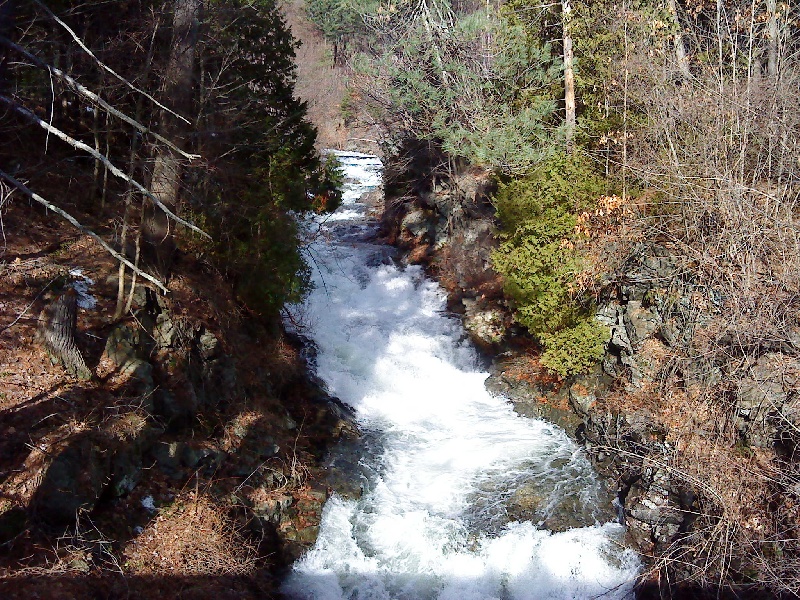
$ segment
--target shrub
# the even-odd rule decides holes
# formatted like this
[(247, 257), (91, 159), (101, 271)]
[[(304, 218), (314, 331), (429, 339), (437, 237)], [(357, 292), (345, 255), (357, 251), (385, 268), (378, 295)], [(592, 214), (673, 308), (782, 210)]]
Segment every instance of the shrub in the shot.
[(602, 180), (593, 173), (587, 161), (579, 155), (558, 154), (551, 157), (526, 176), (501, 186), (495, 199), (497, 214), (501, 222), (500, 245), (493, 255), (494, 266), (505, 279), (504, 291), (514, 306), (514, 318), (545, 346), (544, 364), (564, 376), (582, 371), (602, 356), (602, 345), (606, 340), (601, 327), (592, 320), (592, 302), (574, 293), (575, 278), (583, 270), (583, 257), (577, 249), (581, 234), (578, 229), (578, 215), (589, 208), (604, 191)]
[(578, 321), (575, 325), (549, 334), (542, 334), (540, 338), (545, 348), (540, 360), (544, 366), (564, 377), (582, 372), (588, 366), (594, 364), (602, 359), (610, 333), (608, 328), (603, 326), (590, 315)]

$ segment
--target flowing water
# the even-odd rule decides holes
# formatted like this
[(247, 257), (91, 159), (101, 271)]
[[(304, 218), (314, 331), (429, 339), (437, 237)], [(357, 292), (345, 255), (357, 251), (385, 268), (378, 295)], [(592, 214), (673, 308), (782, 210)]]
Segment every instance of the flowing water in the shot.
[(311, 245), (316, 287), (304, 305), (292, 308), (317, 346), (316, 371), (334, 395), (353, 407), (362, 433), (355, 458), (351, 443), (330, 458), (359, 481), (360, 497), (333, 496), (325, 505), (318, 542), (294, 566), (282, 589), (289, 598), (369, 600), (376, 599), (469, 599), (628, 598), (640, 564), (634, 554), (619, 544), (624, 528), (612, 521), (609, 499), (582, 451), (556, 425), (517, 416), (505, 399), (491, 396), (484, 388), (485, 373), (458, 320), (446, 314), (445, 293), (417, 267), (398, 268), (388, 257), (388, 248), (373, 241), (376, 225), (359, 199), (367, 191), (381, 186), (381, 163), (376, 157), (350, 153), (339, 154), (348, 180), (343, 206), (334, 215), (308, 223), (317, 240)]

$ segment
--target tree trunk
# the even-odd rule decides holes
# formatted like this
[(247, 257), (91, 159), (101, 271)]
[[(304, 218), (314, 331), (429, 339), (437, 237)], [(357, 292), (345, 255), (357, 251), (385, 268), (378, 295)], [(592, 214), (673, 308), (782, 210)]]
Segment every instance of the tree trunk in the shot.
[[(0, 0), (0, 35), (11, 40), (14, 26), (16, 11), (16, 0)], [(0, 93), (5, 94), (10, 91), (9, 81), (8, 64), (10, 60), (10, 50), (4, 47), (0, 49)]]
[(565, 139), (567, 152), (571, 154), (574, 149), (574, 136), (576, 125), (576, 112), (575, 83), (573, 65), (574, 61), (573, 50), (573, 41), (569, 29), (569, 21), (572, 11), (571, 0), (563, 0), (562, 5), (562, 21), (563, 43), (564, 71), (565, 130)]
[[(164, 86), (165, 97), (171, 100), (175, 109), (185, 112), (191, 103), (193, 92), (195, 50), (202, 5), (202, 0), (174, 0), (173, 35), (168, 65), (165, 73)], [(152, 205), (147, 212), (143, 225), (143, 239), (163, 277), (168, 272), (175, 247), (173, 225), (166, 213)], [(173, 213), (177, 202), (182, 172), (182, 165), (179, 155), (168, 147), (160, 147), (155, 156), (150, 190)], [(162, 112), (162, 134), (173, 138), (179, 149), (183, 147), (179, 122), (166, 112)]]
[(677, 65), (684, 79), (689, 80), (691, 76), (688, 57), (685, 46), (681, 29), (680, 21), (678, 17), (677, 6), (675, 0), (668, 0), (668, 8), (675, 23), (677, 28), (673, 41)]
[(40, 319), (39, 334), (45, 346), (54, 357), (63, 364), (66, 370), (70, 375), (83, 379), (91, 379), (91, 373), (86, 364), (75, 341), (75, 336), (77, 325), (77, 292), (71, 287), (41, 313)]
[(779, 31), (777, 17), (777, 4), (776, 0), (766, 0), (767, 10), (767, 30), (768, 52), (768, 75), (772, 78), (777, 78), (779, 70), (778, 61), (779, 63)]

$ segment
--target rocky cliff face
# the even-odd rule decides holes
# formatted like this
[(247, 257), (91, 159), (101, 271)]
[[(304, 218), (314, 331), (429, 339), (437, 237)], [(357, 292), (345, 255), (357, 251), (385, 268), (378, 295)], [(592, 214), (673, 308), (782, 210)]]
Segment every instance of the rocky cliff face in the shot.
[(404, 250), (404, 261), (425, 265), (448, 291), (450, 311), (462, 315), (465, 327), (477, 345), (488, 350), (498, 348), (502, 343), (511, 324), (502, 294), (502, 283), (492, 268), (491, 253), (496, 246), (494, 238), (494, 210), (490, 201), (495, 185), (488, 172), (477, 170), (467, 170), (431, 175), (431, 166), (423, 153), (413, 161), (404, 163), (406, 170), (398, 174), (394, 165), (387, 166), (387, 189), (386, 210), (383, 217), (383, 230), (389, 241)]

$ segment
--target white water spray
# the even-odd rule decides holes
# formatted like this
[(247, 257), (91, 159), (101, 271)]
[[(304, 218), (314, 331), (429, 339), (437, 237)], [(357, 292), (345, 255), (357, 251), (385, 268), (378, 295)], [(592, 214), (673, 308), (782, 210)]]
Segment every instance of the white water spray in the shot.
[[(288, 597), (320, 600), (437, 599), (445, 600), (629, 598), (639, 564), (635, 554), (619, 545), (624, 530), (619, 524), (596, 522), (604, 517), (602, 488), (582, 451), (557, 426), (515, 415), (508, 402), (487, 393), (474, 349), (466, 341), (459, 321), (445, 314), (445, 294), (416, 267), (401, 269), (385, 260), (385, 247), (369, 242), (375, 227), (359, 197), (381, 184), (381, 161), (367, 155), (340, 153), (348, 183), (342, 208), (320, 225), (321, 239), (313, 244), (316, 288), (300, 310), (318, 349), (316, 369), (332, 393), (353, 407), (366, 441), (360, 467), (367, 474), (359, 500), (334, 496), (326, 503), (317, 544), (295, 564), (282, 589)], [(564, 523), (556, 533), (546, 529), (553, 524)]]

